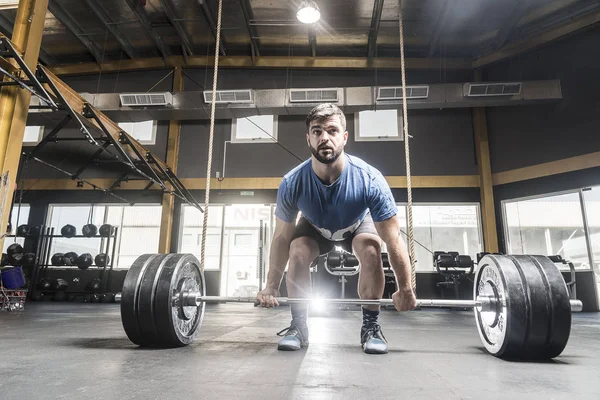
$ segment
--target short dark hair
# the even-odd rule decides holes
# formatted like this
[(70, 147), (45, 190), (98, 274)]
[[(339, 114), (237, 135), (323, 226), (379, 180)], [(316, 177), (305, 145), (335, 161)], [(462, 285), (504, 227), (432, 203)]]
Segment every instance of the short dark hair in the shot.
[(343, 112), (337, 105), (329, 103), (323, 103), (314, 107), (308, 114), (306, 119), (306, 123), (307, 129), (310, 129), (310, 124), (314, 121), (323, 119), (327, 119), (335, 115), (339, 116), (344, 132), (346, 129), (346, 120), (345, 116)]

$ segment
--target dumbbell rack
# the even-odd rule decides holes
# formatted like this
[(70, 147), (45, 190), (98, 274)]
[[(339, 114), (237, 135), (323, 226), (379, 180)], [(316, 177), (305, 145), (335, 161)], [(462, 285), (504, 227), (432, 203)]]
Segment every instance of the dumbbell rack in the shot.
[(46, 258), (47, 252), (49, 251), (48, 238), (53, 234), (54, 228), (52, 228), (42, 225), (40, 229), (40, 234), (28, 234), (23, 236), (15, 235), (7, 235), (5, 239), (14, 238), (35, 239), (35, 259), (32, 270), (31, 279), (28, 292), (26, 297), (30, 298), (38, 283), (38, 279), (40, 274), (40, 268), (43, 262)]
[[(108, 281), (113, 270), (115, 257), (116, 245), (116, 240), (118, 233), (118, 227), (114, 227), (114, 233), (108, 236), (103, 236), (97, 235), (90, 237), (82, 235), (76, 235), (69, 238), (62, 235), (54, 235), (54, 228), (52, 228), (52, 233), (48, 237), (47, 251), (45, 253), (44, 261), (39, 266), (41, 269), (40, 274), (42, 278), (46, 277), (48, 267), (69, 267), (67, 266), (56, 266), (51, 264), (51, 256), (50, 251), (53, 239), (58, 238), (76, 239), (80, 238), (89, 239), (105, 239), (101, 245), (100, 252), (110, 256), (110, 262), (103, 267), (99, 267), (93, 264), (89, 267), (97, 267), (100, 269), (100, 274), (101, 286), (99, 294), (102, 294), (107, 292)], [(69, 294), (79, 295), (92, 294), (87, 290), (80, 291), (68, 291)], [(51, 290), (44, 290), (44, 292), (57, 292), (53, 289)]]

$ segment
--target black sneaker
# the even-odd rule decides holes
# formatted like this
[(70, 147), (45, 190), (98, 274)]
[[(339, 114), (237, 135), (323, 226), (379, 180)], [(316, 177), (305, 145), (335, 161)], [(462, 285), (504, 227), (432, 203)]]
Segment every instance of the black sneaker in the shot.
[(298, 350), (309, 345), (308, 338), (309, 333), (306, 324), (297, 324), (296, 326), (292, 320), (292, 324), (288, 327), (277, 333), (278, 336), (283, 336), (283, 338), (279, 340), (278, 345), (278, 350), (289, 351), (293, 351)]
[(375, 323), (367, 326), (363, 325), (361, 329), (361, 341), (362, 347), (364, 352), (368, 354), (386, 354), (388, 351), (387, 342), (381, 330), (380, 325)]

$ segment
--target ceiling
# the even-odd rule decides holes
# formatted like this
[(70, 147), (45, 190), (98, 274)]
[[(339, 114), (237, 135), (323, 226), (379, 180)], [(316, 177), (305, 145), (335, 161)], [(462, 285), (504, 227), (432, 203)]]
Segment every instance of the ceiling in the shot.
[[(42, 42), (41, 62), (49, 66), (84, 63), (101, 63), (132, 59), (205, 56), (214, 54), (218, 0), (50, 0)], [(294, 17), (299, 0), (223, 0), (222, 37), (222, 55), (233, 56), (332, 57), (370, 58), (399, 57), (398, 0), (317, 0), (323, 17), (314, 27), (301, 24)], [(407, 57), (428, 58), (463, 58), (475, 60), (498, 51), (514, 43), (557, 28), (578, 18), (599, 14), (600, 0), (404, 0), (404, 43)], [(17, 10), (2, 10), (0, 14), (0, 31), (10, 36)]]

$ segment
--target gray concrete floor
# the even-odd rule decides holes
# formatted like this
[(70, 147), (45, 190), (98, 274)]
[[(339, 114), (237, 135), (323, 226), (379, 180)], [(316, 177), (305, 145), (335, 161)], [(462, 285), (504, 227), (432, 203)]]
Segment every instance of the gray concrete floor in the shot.
[(512, 362), (500, 360), (485, 353), (479, 339), (471, 312), (461, 311), (430, 310), (399, 314), (394, 311), (383, 311), (381, 321), (391, 350), (387, 355), (365, 355), (359, 347), (360, 311), (338, 311), (309, 318), (311, 344), (308, 349), (296, 352), (277, 352), (275, 333), (289, 324), (289, 310), (284, 307), (272, 310), (255, 308), (246, 303), (209, 306), (198, 340), (192, 345), (184, 348), (164, 350), (141, 349), (129, 342), (122, 328), (117, 304), (28, 303), (26, 311), (19, 313), (0, 313), (0, 399), (178, 399), (187, 397), (197, 399), (447, 399), (600, 399), (600, 314), (576, 314), (568, 346), (560, 357), (550, 362)]

